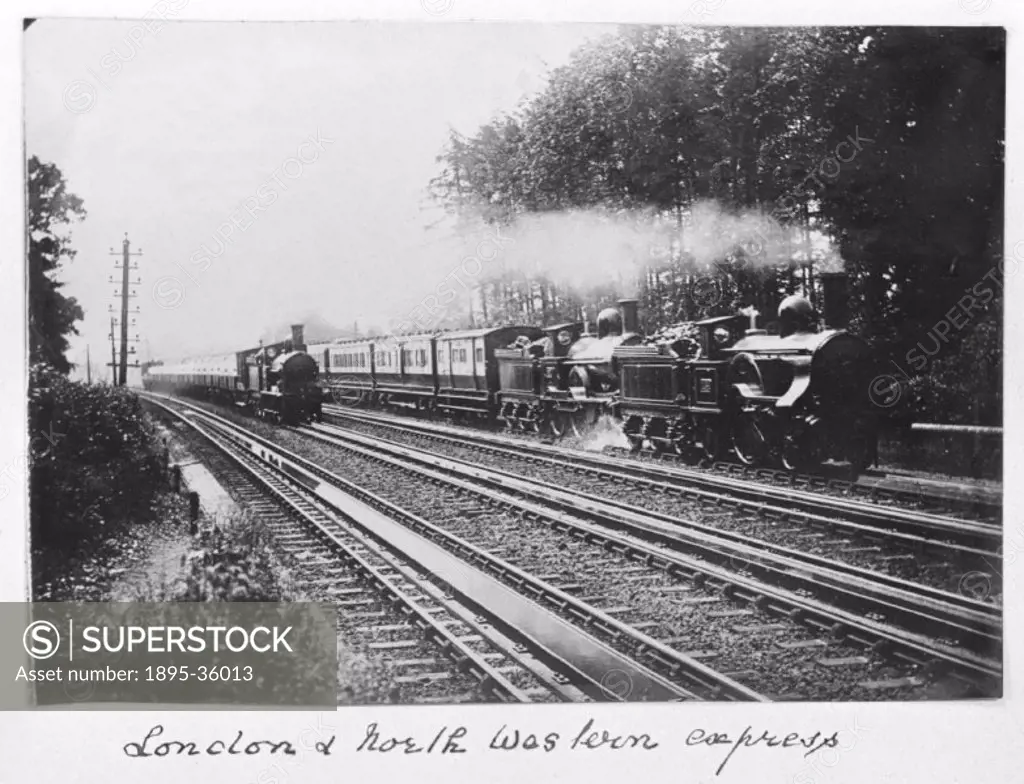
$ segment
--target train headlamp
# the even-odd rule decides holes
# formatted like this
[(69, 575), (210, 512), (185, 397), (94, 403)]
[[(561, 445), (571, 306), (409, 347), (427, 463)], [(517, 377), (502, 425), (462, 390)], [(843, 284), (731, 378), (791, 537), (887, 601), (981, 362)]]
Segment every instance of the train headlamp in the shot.
[(557, 335), (557, 340), (559, 344), (563, 346), (567, 346), (571, 343), (572, 339), (572, 334), (567, 330), (561, 330)]

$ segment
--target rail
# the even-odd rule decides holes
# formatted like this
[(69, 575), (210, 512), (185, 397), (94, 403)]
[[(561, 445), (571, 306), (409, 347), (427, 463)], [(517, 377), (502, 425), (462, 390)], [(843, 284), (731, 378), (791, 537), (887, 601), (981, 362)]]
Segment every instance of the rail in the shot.
[(957, 433), (988, 436), (1003, 436), (1003, 428), (999, 427), (967, 425), (944, 424), (933, 423), (914, 423), (910, 425), (910, 431), (916, 432)]

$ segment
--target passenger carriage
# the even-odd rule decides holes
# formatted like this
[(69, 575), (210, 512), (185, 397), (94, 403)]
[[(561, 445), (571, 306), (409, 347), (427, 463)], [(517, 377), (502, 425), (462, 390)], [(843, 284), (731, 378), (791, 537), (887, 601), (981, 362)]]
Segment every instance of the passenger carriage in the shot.
[(492, 419), (498, 413), (500, 380), (499, 364), (495, 358), (495, 354), (521, 338), (524, 342), (536, 340), (543, 333), (535, 327), (508, 326), (444, 332), (436, 337), (437, 407), (457, 417)]
[(357, 405), (369, 402), (374, 392), (373, 373), (373, 343), (366, 339), (352, 340), (313, 345), (309, 349), (310, 356), (314, 358), (318, 367), (322, 386), (336, 402), (351, 405)]

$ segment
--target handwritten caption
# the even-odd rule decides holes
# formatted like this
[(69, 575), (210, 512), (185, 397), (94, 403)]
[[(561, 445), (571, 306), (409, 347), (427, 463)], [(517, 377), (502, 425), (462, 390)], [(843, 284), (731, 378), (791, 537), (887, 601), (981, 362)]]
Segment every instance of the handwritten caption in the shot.
[[(367, 725), (362, 736), (340, 740), (336, 734), (324, 735), (311, 748), (314, 753), (327, 757), (345, 754), (454, 755), (485, 752), (491, 753), (536, 752), (542, 754), (562, 750), (573, 752), (634, 750), (647, 753), (656, 749), (662, 744), (649, 733), (619, 734), (597, 726), (595, 719), (588, 719), (576, 733), (529, 732), (504, 724), (493, 732), (475, 732), (471, 739), (468, 727), (444, 725), (429, 735), (400, 737), (383, 730), (376, 721)], [(131, 758), (158, 758), (184, 756), (218, 756), (297, 755), (295, 746), (292, 741), (249, 738), (239, 729), (232, 738), (207, 740), (172, 738), (160, 724), (152, 727), (142, 740), (124, 744), (122, 753)], [(792, 749), (808, 757), (823, 749), (835, 748), (839, 743), (839, 732), (827, 734), (820, 731), (809, 734), (798, 732), (779, 735), (749, 725), (738, 734), (694, 728), (685, 736), (686, 747), (722, 747), (723, 756), (714, 775), (720, 775), (738, 750), (758, 747), (768, 749)]]

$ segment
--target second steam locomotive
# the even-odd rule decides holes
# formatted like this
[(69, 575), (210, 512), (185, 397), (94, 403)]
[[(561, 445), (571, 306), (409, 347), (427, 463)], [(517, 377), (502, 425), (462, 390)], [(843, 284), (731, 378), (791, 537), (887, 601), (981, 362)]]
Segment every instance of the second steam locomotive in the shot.
[(323, 394), (318, 382), (318, 365), (305, 350), (302, 325), (294, 325), (290, 340), (228, 354), (194, 358), (174, 365), (157, 365), (148, 367), (143, 377), (144, 388), (153, 391), (204, 397), (236, 406), (258, 417), (279, 424), (295, 425), (321, 419)]

